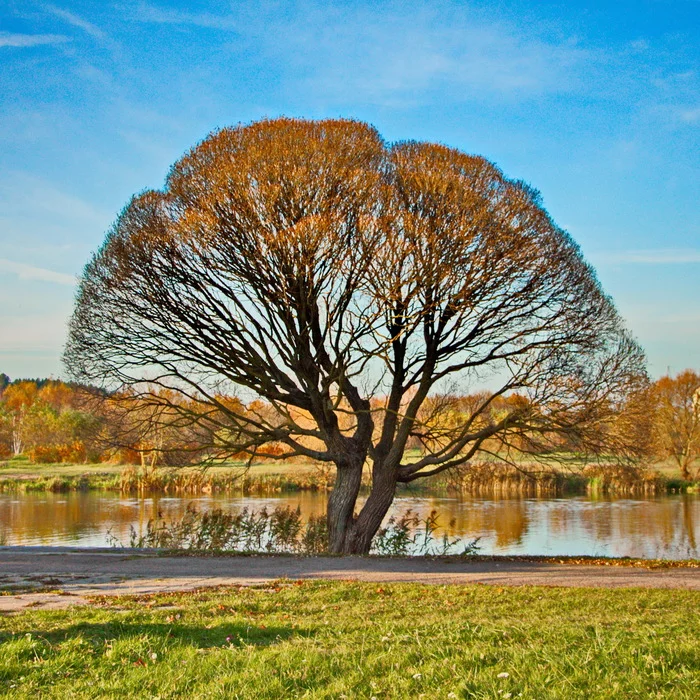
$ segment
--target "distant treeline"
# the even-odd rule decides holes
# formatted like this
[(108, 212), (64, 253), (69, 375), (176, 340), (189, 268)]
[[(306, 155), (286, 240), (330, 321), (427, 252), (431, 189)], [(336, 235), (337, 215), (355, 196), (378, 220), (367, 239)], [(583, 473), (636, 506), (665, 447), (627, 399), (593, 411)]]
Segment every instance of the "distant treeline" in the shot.
[[(183, 412), (165, 412), (136, 397), (119, 396), (117, 401), (92, 388), (48, 378), (11, 380), (6, 374), (0, 374), (0, 459), (23, 454), (36, 463), (87, 463), (108, 462), (149, 466), (181, 466), (198, 463), (207, 458), (212, 448), (212, 435), (203, 433), (192, 420), (182, 421)], [(637, 400), (644, 402), (644, 410), (632, 413), (642, 424), (631, 424), (621, 418), (621, 426), (637, 435), (649, 460), (673, 460), (679, 468), (681, 478), (689, 481), (700, 479), (700, 374), (690, 369), (675, 376), (664, 376), (653, 383)], [(275, 455), (275, 444), (268, 444), (258, 452), (260, 460)], [(248, 406), (240, 405), (240, 411), (264, 409), (258, 401)], [(469, 396), (455, 403), (469, 406)], [(234, 398), (227, 398), (231, 402), (239, 402)]]

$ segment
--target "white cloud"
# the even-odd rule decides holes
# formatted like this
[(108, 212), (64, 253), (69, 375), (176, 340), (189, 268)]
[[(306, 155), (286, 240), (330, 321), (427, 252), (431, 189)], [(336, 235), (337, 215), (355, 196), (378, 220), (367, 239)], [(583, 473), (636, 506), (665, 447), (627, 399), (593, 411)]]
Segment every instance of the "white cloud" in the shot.
[(70, 25), (83, 31), (104, 47), (113, 52), (119, 49), (119, 45), (113, 40), (99, 27), (74, 13), (51, 4), (45, 4), (44, 10)]
[(590, 62), (590, 54), (572, 41), (548, 37), (487, 17), (477, 17), (467, 9), (445, 8), (439, 4), (409, 12), (394, 10), (378, 15), (370, 10), (348, 8), (334, 12), (324, 6), (284, 24), (270, 17), (272, 25), (264, 35), (273, 39), (268, 46), (271, 60), (285, 60), (299, 77), (306, 91), (325, 100), (330, 98), (355, 104), (358, 100), (385, 105), (421, 102), (429, 92), (450, 93), (456, 101), (479, 99), (490, 96), (525, 96), (572, 90), (581, 64)]
[(62, 9), (53, 5), (48, 4), (44, 6), (47, 11), (71, 25), (77, 27), (96, 39), (103, 40), (108, 39), (107, 35), (97, 26), (73, 13)]
[(650, 47), (649, 42), (645, 39), (640, 38), (631, 42), (629, 45), (632, 50), (636, 52), (642, 52), (647, 51)]
[(695, 123), (700, 122), (700, 107), (696, 108), (692, 108), (680, 109), (678, 115), (681, 121), (688, 123)]
[(700, 263), (700, 249), (642, 249), (611, 252), (603, 252), (592, 254), (591, 258), (600, 264), (689, 264)]
[(101, 210), (87, 200), (59, 189), (53, 182), (23, 171), (5, 171), (0, 178), (0, 225), (6, 227), (13, 226), (18, 222), (25, 225), (27, 221), (54, 222), (66, 223), (72, 227), (79, 225), (91, 227), (103, 231), (112, 220), (112, 213)]
[(4, 32), (0, 32), (0, 47), (15, 47), (20, 48), (63, 43), (71, 40), (67, 36), (52, 34), (21, 34)]
[(76, 278), (72, 275), (30, 265), (19, 263), (2, 258), (0, 258), (0, 273), (3, 272), (13, 274), (17, 276), (21, 279), (55, 283), (63, 285), (74, 286), (76, 283)]
[(360, 101), (392, 106), (420, 102), (427, 91), (447, 89), (459, 100), (495, 94), (514, 95), (565, 92), (573, 88), (577, 66), (590, 60), (591, 54), (571, 40), (554, 38), (542, 31), (538, 33), (482, 15), (478, 17), (469, 7), (454, 7), (440, 3), (409, 9), (391, 2), (385, 10), (311, 2), (291, 5), (283, 12), (275, 11), (274, 6), (235, 4), (230, 15), (184, 12), (142, 3), (129, 10), (129, 15), (142, 22), (184, 25), (235, 31), (243, 44), (260, 47), (269, 66), (280, 66), (290, 75), (289, 90), (306, 102), (315, 98), (355, 104)]
[(134, 16), (138, 21), (146, 23), (183, 25), (189, 25), (226, 31), (236, 29), (236, 21), (229, 17), (207, 13), (192, 13), (176, 10), (159, 8), (142, 2), (137, 8)]

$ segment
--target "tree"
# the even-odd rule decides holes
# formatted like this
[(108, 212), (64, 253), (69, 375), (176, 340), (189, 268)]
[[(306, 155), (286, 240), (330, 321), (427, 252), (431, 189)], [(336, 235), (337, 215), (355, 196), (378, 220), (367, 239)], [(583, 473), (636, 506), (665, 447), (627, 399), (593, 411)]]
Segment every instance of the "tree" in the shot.
[(11, 430), (12, 452), (15, 456), (21, 454), (25, 444), (26, 420), (28, 413), (37, 399), (38, 389), (36, 383), (31, 380), (20, 380), (12, 383), (6, 387), (2, 394), (2, 401), (4, 409), (11, 416)]
[(700, 375), (691, 370), (685, 370), (675, 377), (665, 376), (653, 384), (652, 391), (654, 411), (653, 428), (653, 439), (657, 455), (663, 458), (672, 458), (681, 470), (682, 479), (700, 478), (700, 466), (693, 475), (692, 468), (693, 462), (700, 458)]
[(140, 455), (142, 467), (169, 466), (186, 466), (195, 460), (201, 460), (208, 445), (208, 430), (199, 430), (196, 418), (197, 405), (187, 401), (180, 392), (166, 389), (152, 391), (150, 397), (132, 393), (118, 393), (93, 403), (96, 409), (93, 414), (101, 419), (96, 423), (100, 430), (98, 434), (92, 436), (93, 442), (104, 450)]
[[(440, 145), (410, 142), (389, 145), (367, 124), (344, 120), (313, 121), (278, 119), (216, 131), (174, 165), (162, 191), (146, 191), (131, 199), (83, 273), (65, 354), (66, 365), (77, 379), (128, 390), (157, 403), (160, 389), (176, 390), (188, 399), (170, 406), (209, 431), (212, 451), (219, 455), (244, 452), (253, 457), (268, 446), (279, 460), (298, 455), (335, 465), (335, 484), (328, 501), (329, 547), (331, 552), (366, 553), (398, 486), (467, 463), (485, 448), (507, 459), (524, 452), (533, 460), (567, 456), (573, 443), (580, 454), (631, 453), (635, 448), (605, 429), (632, 390), (645, 383), (644, 358), (571, 238), (550, 220), (537, 192), (522, 182), (509, 180), (491, 162)], [(356, 514), (363, 464), (371, 465), (372, 481), (369, 497)], [(466, 404), (457, 397), (477, 385), (491, 387)], [(417, 458), (404, 457), (411, 440), (424, 446)], [(240, 402), (222, 400), (236, 386)]]

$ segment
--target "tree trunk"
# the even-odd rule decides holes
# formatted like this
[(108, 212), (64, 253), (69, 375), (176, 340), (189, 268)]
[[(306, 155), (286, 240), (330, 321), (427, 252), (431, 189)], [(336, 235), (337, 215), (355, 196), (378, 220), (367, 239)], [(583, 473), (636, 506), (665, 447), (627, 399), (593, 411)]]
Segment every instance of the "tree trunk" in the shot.
[(345, 553), (345, 542), (348, 531), (352, 528), (355, 506), (361, 483), (362, 475), (362, 463), (357, 464), (349, 464), (337, 465), (335, 483), (328, 500), (328, 511), (327, 515), (328, 527), (328, 544), (329, 552), (337, 554)]
[(347, 554), (368, 554), (371, 547), (372, 541), (389, 509), (394, 500), (396, 488), (396, 481), (394, 470), (375, 464), (373, 470), (373, 482), (370, 494), (360, 513), (345, 537), (343, 552)]
[(22, 452), (23, 445), (22, 434), (22, 412), (20, 412), (19, 416), (16, 416), (13, 421), (12, 440), (12, 447), (14, 456), (19, 456)]
[(690, 461), (684, 451), (681, 455), (678, 461), (681, 473), (682, 479), (689, 482), (692, 478), (690, 470)]

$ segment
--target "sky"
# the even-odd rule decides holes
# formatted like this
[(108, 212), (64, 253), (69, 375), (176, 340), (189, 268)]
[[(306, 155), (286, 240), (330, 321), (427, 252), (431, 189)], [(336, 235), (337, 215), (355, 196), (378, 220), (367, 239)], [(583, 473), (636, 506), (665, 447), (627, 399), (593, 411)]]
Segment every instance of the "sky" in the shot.
[(576, 240), (647, 354), (651, 376), (700, 367), (700, 0), (576, 1), (374, 2), (176, 2), (3, 0), (0, 4), (0, 371), (14, 377), (64, 376), (60, 358), (79, 274), (132, 193), (161, 187), (169, 168), (185, 151), (218, 127), (283, 115), (311, 118), (350, 117), (373, 123), (388, 142), (411, 139), (438, 142), (492, 159), (509, 177), (525, 180), (540, 191), (549, 214)]

